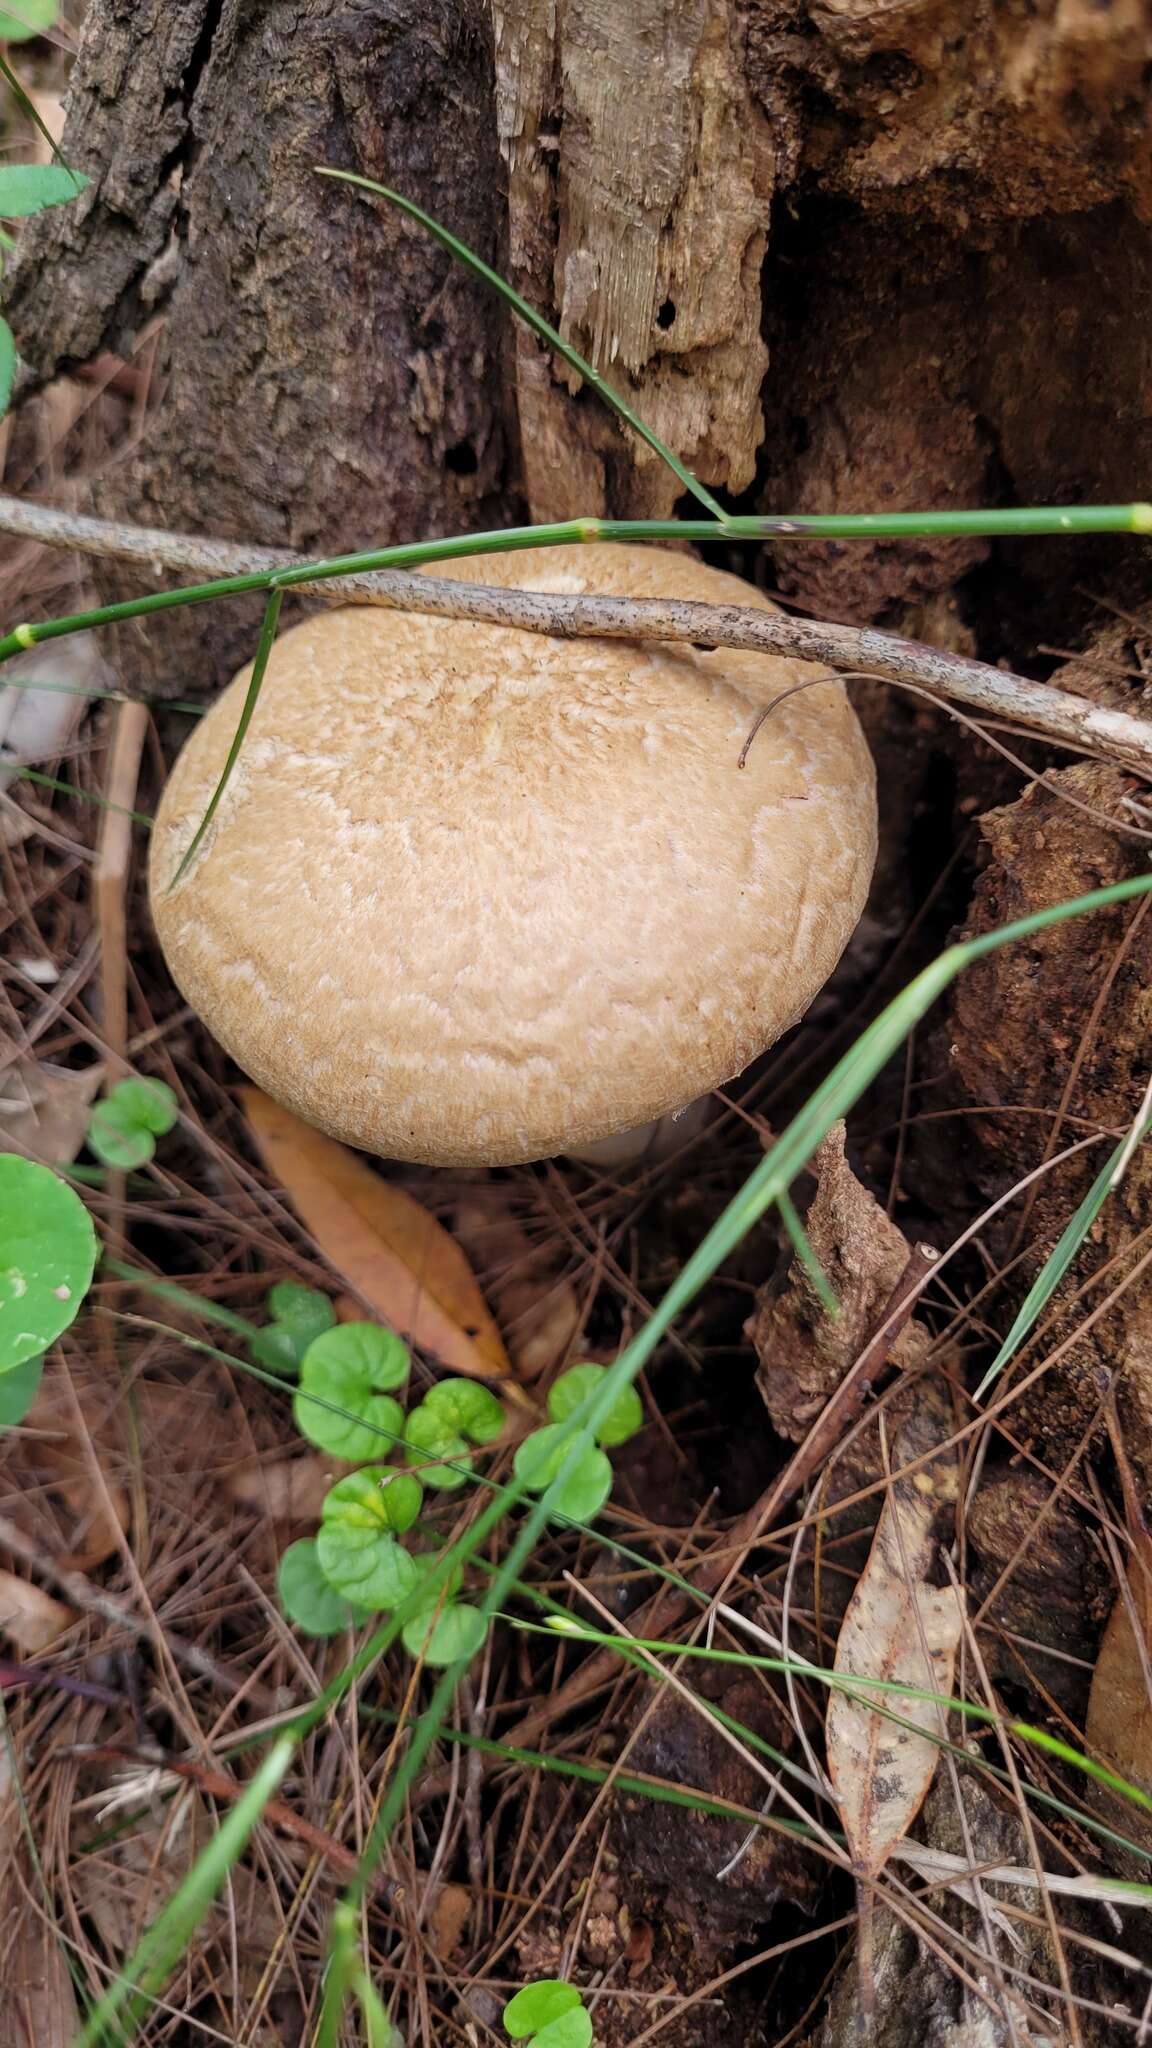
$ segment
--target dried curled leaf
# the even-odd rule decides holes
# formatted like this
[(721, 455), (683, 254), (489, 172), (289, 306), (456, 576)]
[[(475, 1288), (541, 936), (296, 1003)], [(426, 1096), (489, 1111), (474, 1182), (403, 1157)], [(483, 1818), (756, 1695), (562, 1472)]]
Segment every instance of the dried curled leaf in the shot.
[[(745, 1327), (759, 1359), (757, 1381), (776, 1432), (800, 1442), (842, 1380), (906, 1266), (910, 1249), (907, 1240), (853, 1172), (845, 1156), (845, 1128), (842, 1122), (833, 1126), (812, 1159), (818, 1185), (804, 1221), (810, 1242), (838, 1304), (839, 1316), (831, 1319), (803, 1263), (794, 1258), (782, 1285), (773, 1280), (758, 1294), (756, 1312)], [(895, 1364), (907, 1370), (924, 1355), (929, 1339), (922, 1325), (911, 1321), (896, 1337), (890, 1355)]]
[[(849, 1677), (899, 1683), (944, 1697), (950, 1694), (964, 1612), (956, 1589), (931, 1587), (926, 1577), (934, 1561), (940, 1522), (957, 1497), (958, 1473), (954, 1451), (942, 1451), (932, 1462), (892, 1482), (866, 1566), (850, 1602), (837, 1643), (835, 1670)], [(832, 1693), (827, 1716), (828, 1765), (855, 1867), (860, 1877), (875, 1877), (915, 1817), (933, 1780), (948, 1713), (937, 1701), (881, 1692)], [(892, 1447), (892, 1467), (896, 1472), (947, 1440), (951, 1419), (941, 1390), (926, 1383)]]
[(266, 1165), (283, 1188), (329, 1264), (408, 1343), (435, 1356), (449, 1370), (474, 1377), (507, 1378), (512, 1370), (500, 1334), (463, 1252), (438, 1222), (408, 1195), (379, 1176), (355, 1153), (300, 1121), (256, 1088), (241, 1089), (242, 1105)]
[[(1103, 1635), (1092, 1680), (1085, 1730), (1088, 1748), (1143, 1791), (1152, 1795), (1152, 1536), (1128, 1461), (1113, 1431), (1113, 1442), (1118, 1451), (1131, 1549), (1127, 1585), (1117, 1597)], [(1134, 1804), (1104, 1796), (1099, 1803), (1106, 1809), (1113, 1806), (1125, 1833), (1152, 1844), (1152, 1825)]]

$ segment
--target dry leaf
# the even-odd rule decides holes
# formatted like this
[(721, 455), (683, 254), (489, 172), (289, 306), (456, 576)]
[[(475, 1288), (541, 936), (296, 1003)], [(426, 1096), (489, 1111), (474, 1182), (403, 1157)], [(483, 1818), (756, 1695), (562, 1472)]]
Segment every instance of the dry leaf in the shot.
[(519, 1219), (511, 1211), (510, 1202), (522, 1199), (520, 1191), (506, 1183), (491, 1182), (458, 1204), (454, 1217), (455, 1234), (484, 1283), (486, 1295), (498, 1317), (515, 1371), (521, 1380), (532, 1381), (563, 1360), (581, 1328), (581, 1310), (572, 1286), (559, 1267), (567, 1248), (552, 1237), (542, 1244), (533, 1244)]
[(41, 1916), (25, 1907), (21, 1910), (13, 1894), (3, 1910), (4, 1926), (10, 1930), (19, 1911), (18, 1932), (5, 1948), (3, 1978), (0, 1982), (0, 2038), (7, 2048), (69, 2048), (81, 2030), (72, 1981), (61, 1942)]
[[(957, 1590), (929, 1586), (926, 1576), (935, 1559), (940, 1520), (957, 1497), (958, 1475), (955, 1453), (949, 1450), (890, 1486), (867, 1564), (847, 1609), (837, 1645), (835, 1670), (854, 1677), (894, 1681), (941, 1695), (950, 1695), (963, 1615)], [(862, 1878), (875, 1877), (916, 1815), (931, 1784), (939, 1757), (938, 1737), (946, 1732), (947, 1711), (936, 1703), (882, 1693), (852, 1695), (832, 1693), (827, 1715), (828, 1765), (855, 1869)], [(891, 1462), (894, 1472), (946, 1441), (952, 1418), (941, 1389), (926, 1381), (893, 1445)], [(892, 1721), (893, 1713), (925, 1733)]]
[(461, 1941), (472, 1910), (472, 1894), (468, 1887), (455, 1883), (446, 1883), (437, 1889), (428, 1919), (428, 1936), (433, 1951), (443, 1961), (449, 1960)]
[[(802, 1263), (794, 1258), (782, 1285), (774, 1280), (761, 1290), (746, 1332), (760, 1359), (757, 1382), (777, 1433), (801, 1442), (845, 1375), (906, 1266), (910, 1249), (905, 1237), (855, 1175), (845, 1157), (845, 1126), (835, 1124), (813, 1157), (817, 1187), (805, 1219), (809, 1239), (840, 1307), (838, 1318), (829, 1317)], [(923, 1326), (911, 1321), (896, 1338), (890, 1353), (893, 1363), (906, 1370), (922, 1358), (929, 1340)]]
[(0, 1152), (14, 1152), (46, 1164), (63, 1165), (74, 1161), (85, 1140), (90, 1106), (104, 1076), (104, 1066), (97, 1064), (78, 1072), (24, 1058), (15, 1059), (0, 1072)]
[(255, 1088), (240, 1090), (244, 1110), (268, 1170), (278, 1180), (330, 1265), (405, 1340), (436, 1357), (451, 1372), (485, 1378), (510, 1379), (511, 1367), (500, 1334), (463, 1252), (438, 1222), (411, 1197), (376, 1174), (360, 1156), (305, 1124)]
[(41, 1588), (0, 1569), (0, 1632), (24, 1654), (33, 1655), (40, 1653), (73, 1624), (75, 1616), (72, 1610), (46, 1593)]
[[(1116, 1600), (1102, 1638), (1091, 1685), (1085, 1728), (1087, 1747), (1147, 1794), (1152, 1795), (1152, 1538), (1123, 1443), (1114, 1426), (1112, 1438), (1123, 1485), (1126, 1521), (1131, 1544), (1127, 1589)], [(1102, 1791), (1096, 1795), (1106, 1810), (1111, 1810), (1127, 1834), (1152, 1845), (1152, 1824), (1133, 1803)]]
[(232, 1469), (224, 1480), (224, 1492), (238, 1505), (249, 1508), (270, 1520), (290, 1523), (318, 1521), (324, 1499), (333, 1482), (354, 1468), (344, 1463), (318, 1454), (294, 1458), (250, 1459)]
[[(109, 1414), (107, 1389), (97, 1381), (89, 1385), (73, 1374), (75, 1402), (57, 1374), (48, 1374), (25, 1421), (22, 1452), (40, 1475), (41, 1482), (64, 1502), (74, 1518), (70, 1538), (75, 1547), (56, 1557), (62, 1567), (89, 1572), (119, 1550), (119, 1535), (130, 1525), (126, 1490), (109, 1475), (120, 1452)], [(99, 1463), (103, 1486), (93, 1464), (93, 1452)]]

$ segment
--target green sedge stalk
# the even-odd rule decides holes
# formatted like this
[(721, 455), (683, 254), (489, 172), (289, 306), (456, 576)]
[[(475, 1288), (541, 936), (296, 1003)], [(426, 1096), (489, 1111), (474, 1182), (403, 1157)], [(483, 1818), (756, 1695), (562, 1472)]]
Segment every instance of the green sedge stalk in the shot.
[(379, 570), (422, 567), (432, 563), (548, 546), (687, 539), (703, 542), (760, 541), (782, 538), (902, 539), (929, 536), (1011, 537), (1092, 533), (1152, 533), (1152, 502), (1121, 505), (857, 515), (734, 516), (707, 520), (611, 520), (589, 517), (537, 526), (495, 530), (320, 559), (288, 569), (252, 572), (147, 595), (46, 621), (21, 623), (0, 639), (0, 662), (50, 640), (182, 606), (221, 600)]
[(250, 680), (240, 718), (218, 783), (169, 885), (173, 888), (190, 866), (211, 825), (238, 757), (255, 711), (276, 634), (283, 597), (280, 587), (273, 587), (268, 597)]
[(458, 263), (494, 291), (523, 322), (563, 358), (613, 411), (656, 453), (692, 496), (717, 518), (723, 518), (723, 508), (675, 454), (635, 412), (623, 396), (504, 279), (467, 246), (419, 206), (392, 189), (357, 173), (316, 165), (317, 174), (349, 185), (385, 200), (423, 227)]

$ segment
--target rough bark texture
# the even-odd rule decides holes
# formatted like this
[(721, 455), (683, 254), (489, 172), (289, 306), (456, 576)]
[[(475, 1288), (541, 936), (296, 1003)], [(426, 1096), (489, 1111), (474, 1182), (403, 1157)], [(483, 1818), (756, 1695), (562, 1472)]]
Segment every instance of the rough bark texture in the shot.
[[(502, 514), (506, 459), (500, 399), (501, 324), (495, 302), (401, 217), (313, 175), (313, 165), (332, 162), (395, 183), (452, 224), (485, 255), (494, 256), (501, 214), (488, 22), (456, 0), (299, 0), (223, 0), (92, 0), (75, 69), (65, 149), (94, 182), (78, 204), (45, 217), (27, 243), (9, 299), (23, 354), (44, 376), (108, 349), (128, 352), (148, 321), (163, 321), (157, 370), (165, 388), (140, 441), (95, 482), (91, 498), (100, 512), (226, 536), (323, 551), (469, 527)], [(251, 650), (252, 611), (233, 607), (167, 617), (152, 629), (140, 673), (183, 689), (208, 666), (217, 679)]]

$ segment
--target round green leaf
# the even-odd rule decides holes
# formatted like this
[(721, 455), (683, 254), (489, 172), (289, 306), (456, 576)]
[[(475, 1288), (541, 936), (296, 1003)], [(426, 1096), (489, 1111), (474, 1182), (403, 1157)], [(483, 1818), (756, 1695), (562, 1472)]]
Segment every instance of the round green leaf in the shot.
[[(604, 1452), (589, 1445), (565, 1481), (561, 1492), (553, 1504), (555, 1513), (575, 1522), (588, 1522), (595, 1516), (611, 1494), (612, 1468)], [(515, 1475), (535, 1493), (545, 1492), (567, 1459), (572, 1445), (571, 1435), (563, 1424), (551, 1424), (535, 1431), (518, 1446), (514, 1458)]]
[(301, 1359), (298, 1345), (290, 1330), (282, 1324), (273, 1322), (257, 1332), (249, 1341), (249, 1349), (256, 1362), (268, 1370), (281, 1376), (295, 1378), (299, 1372)]
[(116, 1084), (105, 1099), (108, 1106), (114, 1106), (118, 1118), (125, 1127), (129, 1124), (162, 1136), (174, 1127), (178, 1116), (178, 1099), (174, 1090), (164, 1082), (151, 1078), (127, 1077)]
[(250, 1349), (257, 1362), (282, 1375), (297, 1376), (303, 1357), (312, 1342), (335, 1325), (335, 1311), (329, 1298), (320, 1291), (291, 1282), (280, 1282), (269, 1289), (268, 1306), (272, 1319), (250, 1343)]
[(131, 1123), (123, 1124), (110, 1100), (95, 1105), (89, 1118), (86, 1139), (89, 1148), (102, 1163), (111, 1168), (127, 1171), (137, 1168), (151, 1159), (155, 1152), (155, 1138), (149, 1130)]
[[(466, 1484), (469, 1446), (446, 1419), (425, 1402), (410, 1412), (404, 1427), (406, 1461), (418, 1469), (420, 1478), (426, 1486), (440, 1490), (455, 1490)], [(441, 1464), (439, 1460), (452, 1460)]]
[(316, 1539), (320, 1566), (331, 1585), (348, 1599), (389, 1609), (402, 1603), (420, 1582), (420, 1567), (398, 1543), (395, 1537), (409, 1528), (419, 1515), (423, 1494), (417, 1478), (401, 1469), (369, 1466), (335, 1483), (323, 1502), (321, 1526)]
[(582, 2005), (558, 2017), (543, 2027), (533, 2038), (532, 2048), (589, 2048), (593, 2040), (592, 2018)]
[(330, 1298), (319, 1290), (293, 1282), (287, 1281), (273, 1284), (267, 1296), (268, 1313), (274, 1322), (284, 1325), (300, 1341), (302, 1352), (318, 1337), (336, 1325), (336, 1313)]
[(103, 1163), (114, 1168), (132, 1169), (148, 1161), (155, 1152), (155, 1137), (170, 1131), (178, 1116), (178, 1102), (174, 1090), (159, 1080), (129, 1077), (119, 1082), (93, 1110), (88, 1122), (87, 1139), (90, 1148)]
[(325, 1331), (309, 1345), (301, 1364), (300, 1387), (294, 1402), (295, 1421), (302, 1434), (321, 1448), (351, 1462), (377, 1455), (404, 1436), (404, 1417), (398, 1402), (386, 1396), (406, 1380), (411, 1362), (406, 1348), (396, 1336), (369, 1323), (345, 1323)]
[(15, 14), (0, 10), (0, 41), (22, 41), (39, 34), (55, 25), (59, 12), (59, 0), (20, 0), (19, 12)]
[(326, 1495), (321, 1511), (322, 1521), (343, 1522), (350, 1526), (397, 1534), (406, 1532), (419, 1516), (423, 1498), (423, 1488), (415, 1476), (398, 1468), (379, 1465), (364, 1467), (336, 1482)]
[(541, 1980), (523, 1987), (504, 2007), (503, 2020), (505, 2029), (513, 2039), (524, 2039), (539, 2032), (542, 2027), (582, 2007), (582, 1998), (578, 1989), (562, 1980)]
[(319, 1637), (333, 1635), (353, 1626), (363, 1617), (333, 1589), (320, 1568), (315, 1540), (303, 1539), (288, 1547), (280, 1560), (278, 1571), (278, 1590), (281, 1606), (288, 1617), (308, 1634)]
[[(607, 1368), (593, 1363), (575, 1365), (561, 1374), (550, 1390), (547, 1399), (548, 1412), (554, 1422), (564, 1422), (601, 1387), (607, 1375)], [(596, 1428), (596, 1440), (603, 1447), (623, 1444), (643, 1427), (643, 1408), (635, 1387), (628, 1387), (618, 1397)]]
[(412, 1617), (401, 1632), (404, 1646), (415, 1659), (421, 1656), (428, 1666), (443, 1667), (473, 1656), (482, 1648), (487, 1634), (487, 1620), (479, 1610), (467, 1603), (457, 1603), (447, 1597), (439, 1610), (427, 1609)]
[(71, 1188), (47, 1168), (13, 1154), (0, 1154), (0, 1374), (44, 1351), (73, 1322), (91, 1282), (97, 1251), (95, 1232), (87, 1210)]
[(418, 1585), (421, 1575), (418, 1565), (392, 1534), (383, 1531), (375, 1532), (338, 1521), (323, 1523), (316, 1538), (318, 1560), (331, 1587), (356, 1605), (391, 1610), (408, 1598)]
[(10, 1427), (22, 1422), (32, 1406), (40, 1387), (44, 1363), (43, 1353), (32, 1357), (0, 1376), (0, 1428)]
[(431, 1410), (455, 1432), (477, 1444), (493, 1442), (502, 1432), (506, 1418), (502, 1404), (487, 1388), (475, 1381), (465, 1378), (453, 1378), (434, 1385), (424, 1398), (422, 1405), (426, 1410)]

